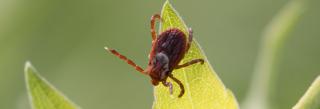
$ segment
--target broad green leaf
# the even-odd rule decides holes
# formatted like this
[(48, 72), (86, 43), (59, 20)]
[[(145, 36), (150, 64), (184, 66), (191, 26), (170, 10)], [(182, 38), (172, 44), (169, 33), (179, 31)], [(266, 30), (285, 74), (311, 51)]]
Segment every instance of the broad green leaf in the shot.
[[(155, 101), (154, 99), (153, 109), (237, 109), (238, 105), (236, 100), (231, 91), (225, 87), (207, 60), (205, 55), (195, 40), (190, 49), (181, 63), (184, 63), (197, 58), (201, 58), (205, 59), (205, 64), (196, 64), (188, 67), (173, 71), (173, 75), (177, 78), (184, 84), (186, 92), (181, 98), (178, 98), (180, 91), (179, 85), (169, 79), (167, 80), (173, 83), (173, 95), (170, 96), (169, 89), (161, 84), (155, 87), (154, 91)], [(188, 36), (187, 27), (183, 21), (178, 14), (167, 0), (163, 7), (161, 17), (162, 15), (163, 22), (161, 23), (160, 32), (162, 32), (170, 28), (177, 28), (185, 32)]]
[(286, 4), (280, 12), (274, 17), (265, 30), (262, 41), (262, 46), (261, 46), (256, 65), (254, 71), (253, 79), (248, 94), (241, 107), (245, 109), (269, 109), (269, 108), (273, 109), (275, 105), (271, 103), (272, 98), (274, 94), (274, 89), (275, 85), (274, 80), (277, 75), (274, 70), (275, 70), (276, 65), (278, 58), (279, 53), (281, 53), (281, 48), (286, 41), (288, 37), (290, 32), (296, 24), (302, 14), (305, 7), (303, 2), (305, 0), (292, 0)]
[(299, 101), (293, 108), (294, 109), (320, 109), (320, 77), (319, 75), (316, 79), (311, 85), (308, 89), (306, 93), (304, 95)]
[(26, 83), (28, 91), (30, 102), (32, 106), (33, 109), (80, 109), (75, 105), (49, 83), (44, 78), (37, 74), (37, 72), (28, 61), (25, 66), (25, 71)]

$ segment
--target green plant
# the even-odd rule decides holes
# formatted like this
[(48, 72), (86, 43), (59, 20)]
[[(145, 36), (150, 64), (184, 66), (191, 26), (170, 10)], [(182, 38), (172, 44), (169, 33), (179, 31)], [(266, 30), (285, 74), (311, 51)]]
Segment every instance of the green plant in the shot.
[[(165, 96), (168, 92), (167, 88), (162, 86), (162, 85), (155, 87), (154, 94), (155, 94), (155, 98), (153, 106), (154, 109), (174, 109), (181, 108), (186, 109), (190, 108), (201, 109), (206, 109), (210, 107), (217, 109), (228, 108), (235, 109), (233, 108), (238, 108), (238, 104), (231, 91), (224, 86), (220, 79), (212, 68), (209, 62), (206, 61), (204, 65), (195, 65), (182, 69), (176, 70), (175, 69), (173, 73), (177, 78), (181, 78), (182, 83), (185, 84), (186, 90), (185, 96), (179, 98), (172, 96)], [(188, 34), (187, 30), (187, 26), (175, 10), (167, 0), (163, 7), (161, 15), (163, 20), (160, 26), (160, 33), (170, 28), (177, 28)], [(193, 43), (189, 51), (186, 55), (182, 61), (182, 63), (187, 62), (192, 59), (201, 58), (207, 60), (205, 56), (199, 45), (195, 40)], [(174, 87), (180, 87), (176, 84), (174, 84)], [(175, 94), (179, 92), (179, 90), (175, 90)]]
[[(169, 90), (161, 85), (154, 88), (154, 93), (155, 98), (153, 106), (154, 109), (174, 109), (178, 108), (189, 109), (206, 109), (210, 108), (219, 109), (235, 109), (239, 108), (237, 101), (230, 90), (226, 88), (212, 68), (212, 67), (207, 60), (204, 65), (196, 65), (183, 69), (173, 71), (174, 75), (181, 80), (186, 87), (186, 94), (181, 98), (176, 97), (179, 91), (177, 84), (174, 84), (174, 94), (169, 96)], [(268, 97), (271, 96), (270, 90), (272, 90), (272, 71), (274, 66), (272, 66), (276, 58), (276, 54), (278, 53), (279, 49), (284, 42), (287, 35), (298, 19), (302, 12), (303, 6), (302, 1), (298, 0), (293, 0), (272, 20), (265, 33), (259, 59), (256, 70), (256, 75), (255, 80), (248, 98), (244, 108), (270, 108), (269, 99)], [(69, 100), (61, 93), (51, 85), (42, 77), (38, 75), (36, 70), (35, 70), (28, 61), (25, 66), (25, 71), (26, 81), (31, 105), (35, 109), (78, 109), (80, 108)], [(167, 0), (164, 5), (162, 11), (162, 17), (164, 21), (161, 23), (160, 32), (172, 27), (178, 28), (187, 34), (187, 26), (178, 14)], [(319, 100), (320, 90), (320, 81), (319, 76), (310, 87), (306, 93), (294, 108), (295, 109), (318, 109), (320, 106)], [(194, 58), (206, 58), (198, 43), (194, 41), (189, 52), (183, 60), (185, 62)], [(262, 79), (261, 77), (266, 77), (266, 79)]]
[(61, 93), (56, 89), (55, 89), (53, 85), (52, 85), (39, 75), (37, 73), (36, 69), (32, 66), (30, 62), (26, 62), (24, 72), (25, 72), (26, 84), (29, 94), (29, 98), (31, 105), (33, 109), (80, 109), (69, 100)]

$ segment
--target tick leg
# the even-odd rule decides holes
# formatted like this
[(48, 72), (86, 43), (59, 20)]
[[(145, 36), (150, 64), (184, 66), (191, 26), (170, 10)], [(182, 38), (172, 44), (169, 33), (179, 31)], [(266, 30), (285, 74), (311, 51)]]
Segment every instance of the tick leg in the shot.
[(192, 60), (181, 65), (179, 65), (176, 67), (174, 68), (177, 69), (178, 69), (192, 65), (200, 62), (202, 65), (204, 62), (204, 60), (202, 59), (196, 59)]
[(186, 49), (186, 53), (188, 51), (192, 43), (193, 37), (193, 31), (190, 27), (188, 31), (189, 31), (189, 36), (187, 45)]
[(151, 18), (151, 30), (152, 38), (153, 42), (154, 42), (157, 36), (155, 29), (155, 23), (156, 19), (161, 19), (160, 15), (158, 14), (154, 14)]
[(179, 95), (178, 96), (179, 98), (182, 97), (185, 92), (184, 86), (183, 85), (181, 81), (174, 77), (172, 76), (174, 75), (170, 74), (169, 77), (179, 85), (180, 89), (181, 90)]
[(173, 88), (172, 83), (163, 81), (162, 84), (167, 87), (169, 87), (170, 94), (172, 95), (173, 93)]
[(134, 62), (126, 57), (115, 50), (114, 49), (110, 49), (106, 47), (105, 48), (106, 50), (111, 52), (113, 54), (118, 57), (122, 60), (126, 61), (129, 65), (133, 66), (135, 69), (143, 74), (146, 74), (142, 68), (134, 63)]

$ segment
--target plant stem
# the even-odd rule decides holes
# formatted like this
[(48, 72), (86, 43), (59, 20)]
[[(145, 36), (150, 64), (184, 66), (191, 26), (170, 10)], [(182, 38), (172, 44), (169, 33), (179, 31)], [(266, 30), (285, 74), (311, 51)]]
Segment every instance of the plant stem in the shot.
[(262, 41), (262, 45), (260, 50), (255, 68), (253, 74), (253, 78), (252, 83), (250, 87), (249, 92), (241, 108), (248, 109), (266, 109), (271, 108), (270, 97), (274, 87), (275, 87), (273, 83), (275, 80), (276, 75), (274, 71), (275, 70), (277, 57), (280, 53), (280, 49), (285, 42), (289, 32), (290, 32), (296, 23), (299, 17), (302, 13), (303, 7), (302, 1), (298, 0), (292, 0), (275, 16), (267, 27), (264, 33)]

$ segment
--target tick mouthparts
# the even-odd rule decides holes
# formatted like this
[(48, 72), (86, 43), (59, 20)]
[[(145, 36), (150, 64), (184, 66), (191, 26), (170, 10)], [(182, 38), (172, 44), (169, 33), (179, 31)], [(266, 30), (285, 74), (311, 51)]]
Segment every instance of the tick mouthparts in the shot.
[(168, 85), (169, 85), (169, 89), (171, 96), (173, 93), (173, 87), (172, 83), (169, 82)]

